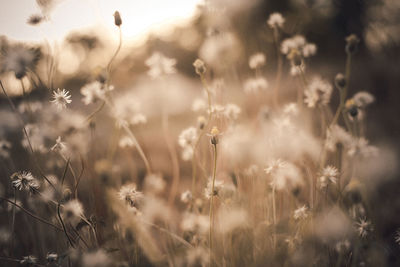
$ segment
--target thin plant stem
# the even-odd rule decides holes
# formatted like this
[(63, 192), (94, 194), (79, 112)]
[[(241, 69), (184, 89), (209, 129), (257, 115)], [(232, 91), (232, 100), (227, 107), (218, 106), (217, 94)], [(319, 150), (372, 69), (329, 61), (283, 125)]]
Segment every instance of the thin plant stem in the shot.
[[(151, 168), (149, 162), (142, 149), (139, 143), (133, 133), (125, 123), (121, 123), (123, 124), (121, 126), (131, 139), (132, 143), (133, 142), (137, 149), (139, 153), (139, 154), (144, 162), (146, 169), (147, 173), (150, 174), (152, 173)], [(104, 98), (105, 103), (112, 109), (114, 108), (112, 103), (106, 98)]]
[(164, 138), (166, 142), (167, 148), (171, 158), (172, 162), (172, 168), (173, 178), (168, 202), (171, 206), (173, 203), (178, 189), (180, 178), (179, 162), (176, 150), (174, 145), (170, 138), (169, 133), (169, 129), (168, 114), (164, 106), (162, 113), (162, 123)]
[(344, 108), (345, 102), (347, 95), (347, 93), (349, 82), (351, 71), (351, 54), (348, 54), (347, 56), (346, 63), (346, 67), (345, 74), (346, 84), (342, 91), (339, 88), (340, 96), (340, 102), (337, 110), (336, 111), (335, 115), (330, 125), (331, 128), (331, 126), (336, 124), (338, 120), (340, 114)]
[(273, 249), (275, 252), (276, 246), (276, 224), (277, 220), (276, 219), (276, 198), (275, 189), (275, 185), (273, 185), (272, 190), (272, 200), (273, 218), (274, 232), (272, 237), (273, 239)]
[(112, 64), (116, 57), (120, 51), (122, 44), (122, 33), (121, 28), (122, 27), (118, 26), (119, 32), (119, 43), (117, 48), (115, 52), (109, 62), (107, 66), (107, 71), (110, 75), (111, 73)]
[(277, 58), (277, 71), (276, 75), (275, 84), (273, 95), (273, 99), (275, 107), (278, 107), (279, 103), (279, 91), (282, 73), (282, 68), (283, 64), (282, 57), (280, 53), (279, 44), (279, 29), (276, 27), (274, 27), (274, 41), (276, 50)]
[(201, 73), (200, 78), (203, 86), (207, 94), (208, 102), (208, 119), (206, 124), (203, 128), (197, 139), (193, 148), (192, 167), (192, 192), (193, 196), (195, 194), (196, 178), (197, 167), (196, 160), (197, 160), (196, 156), (196, 152), (198, 148), (200, 142), (205, 133), (208, 128), (212, 118), (212, 117), (211, 94), (208, 87), (208, 84), (204, 76), (205, 75)]
[(53, 227), (58, 230), (60, 231), (64, 231), (62, 229), (48, 221), (45, 220), (30, 212), (22, 207), (16, 203), (6, 198), (0, 197), (0, 201), (1, 200), (5, 201), (17, 207), (24, 212), (30, 216), (34, 218), (43, 223)]
[(209, 261), (211, 267), (212, 265), (212, 259), (213, 239), (213, 205), (215, 181), (216, 177), (217, 159), (217, 145), (213, 143), (214, 161), (213, 169), (212, 184), (210, 200), (209, 220), (210, 227), (209, 230)]
[(305, 76), (303, 69), (302, 70), (301, 66), (298, 66), (299, 71), (300, 73), (300, 77), (302, 86), (300, 87), (298, 87), (298, 91), (297, 96), (298, 107), (301, 108), (303, 103), (303, 96), (304, 92), (306, 89), (308, 84), (306, 79)]
[(0, 81), (0, 85), (4, 94), (6, 97), (8, 101), (10, 106), (13, 111), (17, 116), (20, 121), (21, 126), (23, 130), (24, 134), (27, 139), (28, 145), (32, 155), (32, 157), (37, 168), (41, 176), (52, 186), (55, 191), (56, 189), (54, 185), (53, 185), (43, 172), (35, 156), (34, 150), (28, 134), (26, 129), (24, 121), (21, 115), (16, 108), (11, 99), (8, 95), (5, 89), (1, 80)]
[(64, 233), (66, 236), (71, 247), (74, 248), (75, 248), (75, 247), (71, 239), (68, 234), (64, 223), (60, 213), (60, 204), (61, 206), (60, 202), (57, 206), (57, 214), (60, 221), (61, 222)]
[[(15, 209), (15, 205), (13, 205), (12, 216), (11, 234), (11, 252), (13, 252), (14, 242), (14, 237), (15, 221), (15, 217), (16, 213)], [(15, 187), (14, 189), (14, 203), (18, 202), (17, 201), (17, 194), (16, 196), (17, 191)]]

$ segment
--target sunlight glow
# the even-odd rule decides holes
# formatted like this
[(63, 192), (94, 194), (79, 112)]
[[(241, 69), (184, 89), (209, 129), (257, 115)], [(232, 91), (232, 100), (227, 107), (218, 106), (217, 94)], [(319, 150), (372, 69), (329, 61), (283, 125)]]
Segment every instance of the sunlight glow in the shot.
[(116, 9), (121, 13), (123, 22), (122, 27), (124, 38), (136, 38), (151, 31), (155, 31), (162, 32), (170, 26), (185, 22), (193, 16), (195, 12), (197, 4), (201, 2), (200, 0), (149, 0), (144, 1), (134, 0), (59, 0), (53, 11), (49, 22), (45, 22), (38, 26), (32, 26), (25, 24), (30, 15), (39, 13), (39, 8), (34, 1), (15, 0), (11, 2), (0, 1), (0, 35), (5, 35), (13, 39), (29, 41), (39, 41), (46, 37), (48, 39), (59, 40), (66, 36), (69, 32), (85, 28), (111, 31), (115, 28), (113, 14)]

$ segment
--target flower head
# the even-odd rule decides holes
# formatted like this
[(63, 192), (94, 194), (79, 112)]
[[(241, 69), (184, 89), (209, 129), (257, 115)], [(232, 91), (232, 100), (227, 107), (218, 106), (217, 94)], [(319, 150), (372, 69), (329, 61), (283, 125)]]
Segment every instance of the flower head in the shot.
[(326, 188), (326, 186), (330, 183), (336, 184), (339, 173), (338, 169), (336, 167), (332, 166), (327, 166), (322, 170), (321, 175), (319, 178), (320, 186), (321, 189)]
[(211, 196), (219, 196), (219, 194), (223, 188), (224, 186), (224, 182), (219, 180), (215, 180), (214, 185), (214, 192), (212, 189), (213, 185), (213, 181), (211, 177), (208, 182), (207, 186), (205, 190), (205, 197), (210, 200)]
[(73, 225), (77, 224), (80, 220), (81, 216), (83, 216), (83, 209), (82, 205), (78, 200), (74, 199), (73, 200), (69, 200), (68, 202), (64, 204), (62, 211), (62, 215), (64, 219), (65, 220), (69, 222)]
[(268, 88), (268, 82), (265, 78), (261, 77), (257, 78), (250, 78), (245, 81), (244, 86), (244, 92), (247, 93), (257, 93), (263, 91)]
[(29, 191), (33, 193), (39, 188), (39, 184), (37, 180), (34, 177), (31, 172), (23, 171), (22, 172), (18, 172), (14, 173), (11, 177), (12, 182), (12, 186), (16, 189), (22, 191), (20, 190), (25, 190)]
[(86, 105), (93, 103), (100, 99), (100, 100), (104, 99), (105, 96), (107, 92), (111, 91), (115, 88), (113, 86), (105, 87), (102, 83), (98, 81), (94, 81), (82, 87), (80, 91), (83, 96), (84, 96), (82, 100), (85, 104)]
[(66, 89), (62, 89), (62, 91), (59, 87), (57, 90), (53, 90), (53, 97), (52, 95), (53, 100), (49, 101), (52, 103), (60, 110), (66, 108), (67, 104), (69, 104), (72, 102), (70, 93)]
[(129, 206), (137, 208), (139, 204), (143, 199), (143, 193), (136, 190), (136, 185), (134, 184), (129, 184), (121, 187), (120, 191), (118, 193), (120, 199), (126, 202)]
[(370, 221), (369, 221), (365, 219), (361, 219), (355, 224), (356, 228), (356, 229), (360, 237), (363, 238), (367, 237), (368, 234), (373, 231), (373, 227)]
[(164, 56), (164, 55), (159, 52), (154, 52), (145, 62), (146, 65), (150, 68), (147, 74), (153, 78), (156, 78), (164, 75), (171, 74), (175, 73), (176, 71), (175, 67), (176, 63), (176, 59), (169, 58)]
[(116, 26), (120, 27), (122, 23), (122, 20), (119, 12), (117, 11), (115, 11), (113, 15), (114, 17), (114, 22)]
[(37, 258), (35, 256), (31, 255), (27, 256), (24, 256), (22, 260), (19, 262), (23, 265), (28, 266), (34, 266), (37, 262)]
[(203, 61), (200, 59), (196, 59), (193, 64), (193, 65), (195, 68), (196, 73), (199, 75), (203, 75), (206, 71), (206, 67), (204, 61)]
[(296, 220), (303, 220), (307, 218), (308, 216), (308, 209), (306, 205), (303, 205), (303, 206), (299, 208), (294, 211), (293, 218)]
[(262, 53), (255, 53), (257, 54), (253, 54), (249, 59), (249, 67), (252, 69), (256, 69), (265, 65), (266, 59), (264, 54)]
[(279, 13), (275, 12), (270, 15), (268, 20), (267, 23), (271, 28), (282, 28), (285, 21), (284, 17)]
[(181, 194), (181, 201), (186, 204), (190, 203), (192, 200), (193, 199), (193, 195), (192, 195), (191, 191), (187, 190)]
[(307, 105), (308, 107), (313, 108), (319, 105), (326, 105), (329, 103), (333, 89), (329, 82), (326, 81), (318, 77), (314, 77), (313, 79), (307, 88), (304, 93), (305, 97), (304, 101)]

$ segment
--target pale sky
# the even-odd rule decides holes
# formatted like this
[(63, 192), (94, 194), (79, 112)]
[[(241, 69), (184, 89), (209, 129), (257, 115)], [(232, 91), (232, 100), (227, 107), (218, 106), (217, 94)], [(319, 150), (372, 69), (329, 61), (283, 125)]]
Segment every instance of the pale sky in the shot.
[(196, 6), (202, 0), (54, 0), (59, 2), (51, 14), (51, 21), (42, 23), (38, 26), (31, 26), (26, 23), (27, 19), (33, 14), (39, 14), (40, 10), (37, 5), (35, 0), (0, 0), (0, 35), (5, 35), (10, 38), (23, 41), (40, 41), (44, 38), (51, 39), (60, 40), (72, 30), (87, 28), (102, 27), (106, 30), (115, 31), (113, 14), (115, 10), (119, 11), (123, 20), (122, 31), (125, 38), (136, 38), (151, 30), (161, 30), (162, 28), (172, 24), (181, 23), (188, 20), (194, 14)]

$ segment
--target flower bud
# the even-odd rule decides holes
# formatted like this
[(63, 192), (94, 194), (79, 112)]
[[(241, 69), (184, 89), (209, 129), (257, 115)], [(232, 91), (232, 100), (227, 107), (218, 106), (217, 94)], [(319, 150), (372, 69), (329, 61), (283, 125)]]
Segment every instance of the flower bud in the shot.
[(302, 63), (302, 58), (300, 52), (296, 49), (292, 49), (288, 55), (289, 56), (287, 56), (290, 61), (291, 59), (292, 64), (295, 66), (300, 66)]
[(335, 78), (335, 84), (338, 89), (343, 89), (346, 85), (346, 79), (344, 75), (342, 73), (338, 73)]
[(119, 12), (117, 11), (114, 12), (115, 25), (119, 27), (121, 26), (122, 22), (122, 20)]
[(201, 60), (200, 59), (196, 59), (194, 63), (193, 64), (193, 65), (195, 68), (196, 73), (199, 75), (203, 75), (206, 71), (205, 63)]
[(197, 120), (198, 126), (199, 129), (202, 130), (204, 129), (206, 122), (206, 120), (204, 116), (199, 116)]
[(217, 127), (215, 126), (214, 126), (211, 131), (210, 133), (211, 137), (211, 144), (216, 145), (218, 144), (218, 136), (220, 132), (219, 131)]
[(346, 45), (345, 49), (347, 54), (353, 54), (357, 51), (358, 45), (360, 41), (358, 37), (354, 34), (350, 34), (346, 39)]

